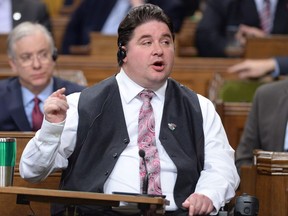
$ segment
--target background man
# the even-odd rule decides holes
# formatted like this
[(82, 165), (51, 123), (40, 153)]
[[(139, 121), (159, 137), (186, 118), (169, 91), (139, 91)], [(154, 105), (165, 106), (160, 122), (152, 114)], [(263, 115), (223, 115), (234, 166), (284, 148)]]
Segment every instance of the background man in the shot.
[[(33, 112), (35, 105), (36, 100), (39, 101), (40, 111), (43, 111), (44, 100), (53, 92), (57, 89), (64, 87), (66, 88), (66, 94), (81, 91), (85, 87), (53, 76), (54, 68), (57, 55), (52, 37), (46, 28), (41, 25), (28, 22), (23, 22), (14, 28), (10, 33), (8, 39), (8, 53), (10, 66), (17, 76), (8, 79), (0, 80), (0, 99), (5, 106), (0, 106), (0, 130), (5, 131), (26, 131), (37, 130), (39, 126), (34, 128), (33, 127)], [(37, 123), (41, 125), (41, 120)]]

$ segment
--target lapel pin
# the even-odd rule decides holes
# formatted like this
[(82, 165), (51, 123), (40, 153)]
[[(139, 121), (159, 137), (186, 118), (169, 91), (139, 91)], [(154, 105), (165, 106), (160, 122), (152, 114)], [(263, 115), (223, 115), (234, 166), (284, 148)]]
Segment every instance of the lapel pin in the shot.
[(170, 130), (174, 131), (176, 128), (177, 127), (176, 124), (172, 123), (168, 123), (168, 126)]

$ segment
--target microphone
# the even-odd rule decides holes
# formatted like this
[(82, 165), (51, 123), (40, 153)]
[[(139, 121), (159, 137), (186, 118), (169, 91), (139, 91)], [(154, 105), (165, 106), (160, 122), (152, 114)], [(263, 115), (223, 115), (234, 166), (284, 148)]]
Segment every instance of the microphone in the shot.
[(145, 151), (141, 149), (139, 151), (139, 155), (143, 160), (145, 171), (146, 172), (145, 176), (143, 180), (143, 183), (142, 194), (147, 194), (148, 189), (149, 175), (146, 163), (145, 156)]

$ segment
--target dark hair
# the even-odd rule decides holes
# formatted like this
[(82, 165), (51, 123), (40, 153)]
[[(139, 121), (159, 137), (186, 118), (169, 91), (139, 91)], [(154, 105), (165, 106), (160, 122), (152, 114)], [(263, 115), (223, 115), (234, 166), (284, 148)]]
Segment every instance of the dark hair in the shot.
[[(153, 21), (154, 20), (165, 23), (168, 27), (172, 35), (173, 39), (175, 38), (173, 25), (170, 19), (169, 18), (163, 11), (160, 7), (152, 4), (143, 4), (143, 5), (136, 7), (132, 8), (125, 17), (120, 24), (118, 30), (118, 47), (120, 48), (118, 52), (120, 51), (121, 53), (121, 48), (122, 46), (126, 46), (131, 39), (134, 31), (136, 27), (149, 21)], [(118, 55), (117, 53), (117, 58), (119, 66), (122, 66), (124, 60), (120, 57), (124, 55)]]

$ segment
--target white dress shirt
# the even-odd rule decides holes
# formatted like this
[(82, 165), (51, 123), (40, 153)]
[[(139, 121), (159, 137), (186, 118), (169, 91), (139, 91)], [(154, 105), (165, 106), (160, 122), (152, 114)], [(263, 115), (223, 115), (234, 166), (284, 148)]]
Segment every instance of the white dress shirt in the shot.
[[(198, 95), (203, 117), (203, 127), (205, 139), (205, 163), (194, 192), (203, 194), (210, 198), (213, 202), (214, 207), (218, 210), (222, 206), (235, 195), (235, 191), (239, 184), (239, 179), (234, 162), (234, 151), (229, 144), (219, 116), (215, 111), (213, 104), (207, 99), (200, 95)], [(30, 140), (23, 152), (20, 163), (20, 173), (22, 177), (33, 182), (36, 182), (46, 178), (52, 172), (59, 169), (65, 169), (68, 165), (68, 158), (72, 153), (75, 147), (78, 119), (78, 111), (77, 109), (80, 93), (75, 93), (67, 96), (69, 107), (67, 113), (67, 117), (64, 122), (55, 124), (44, 121), (41, 129), (36, 134), (34, 138)], [(139, 159), (137, 142), (138, 124), (138, 116), (142, 101), (135, 96), (144, 89), (128, 78), (128, 77), (122, 69), (116, 77), (120, 92), (128, 132), (130, 138), (130, 142), (119, 158), (112, 172), (104, 186), (104, 193), (111, 193), (115, 191), (140, 193), (139, 166)], [(177, 175), (177, 169), (169, 157), (158, 139), (165, 96), (166, 84), (154, 93), (157, 95), (151, 101), (155, 117), (155, 130), (156, 144), (159, 152), (161, 172), (161, 182), (162, 192), (170, 202), (170, 206), (166, 206), (166, 210), (174, 210), (177, 208), (173, 196), (173, 190)]]

